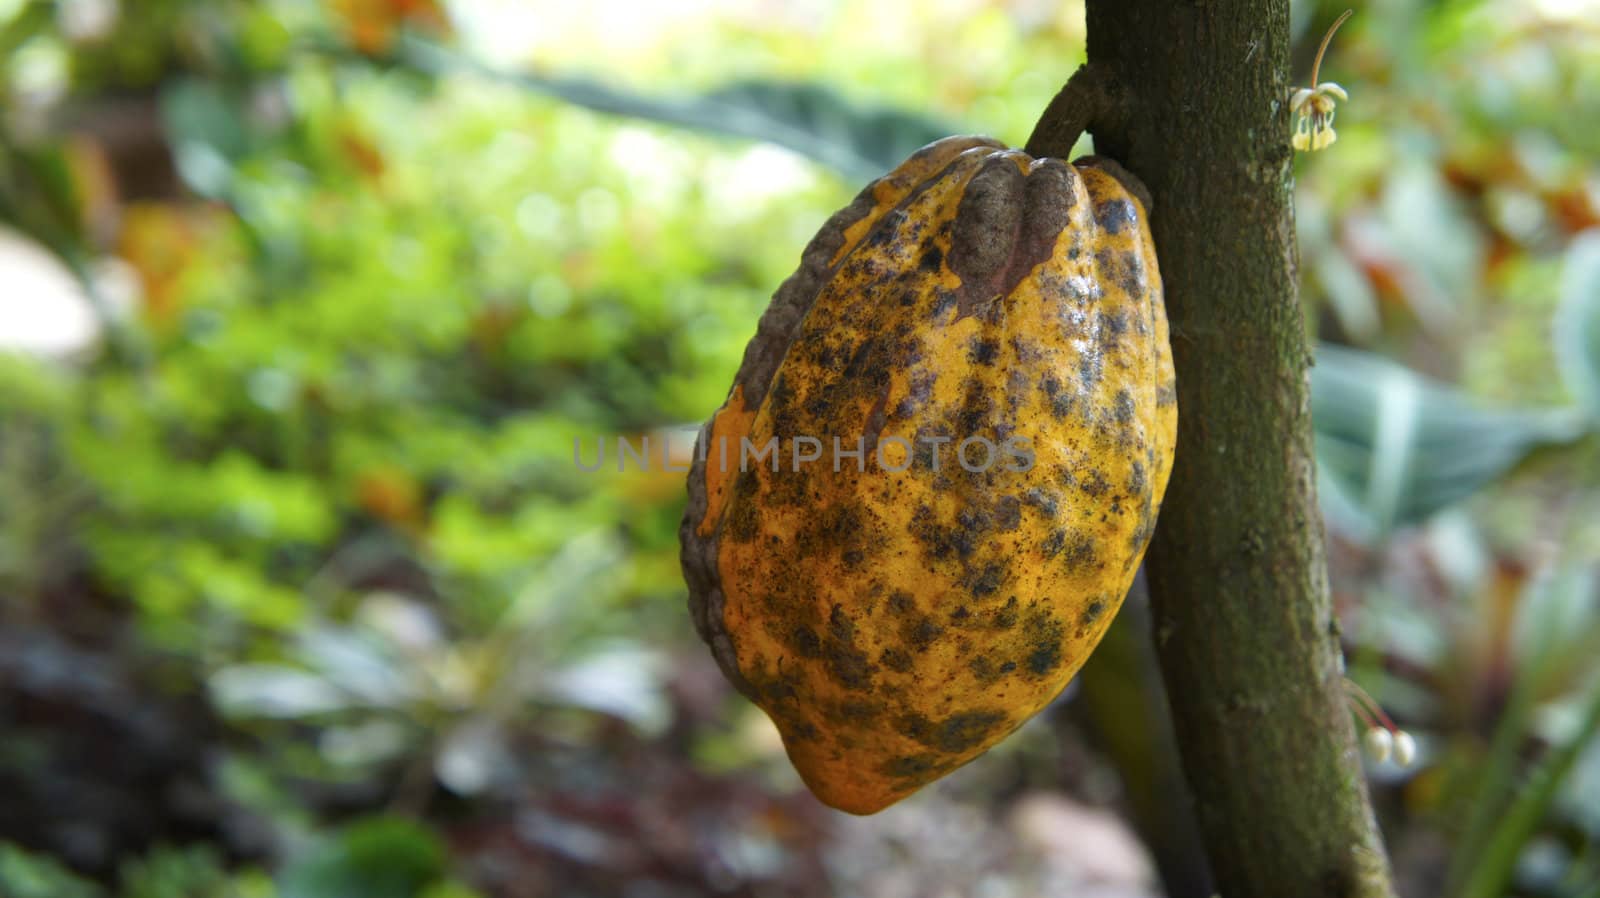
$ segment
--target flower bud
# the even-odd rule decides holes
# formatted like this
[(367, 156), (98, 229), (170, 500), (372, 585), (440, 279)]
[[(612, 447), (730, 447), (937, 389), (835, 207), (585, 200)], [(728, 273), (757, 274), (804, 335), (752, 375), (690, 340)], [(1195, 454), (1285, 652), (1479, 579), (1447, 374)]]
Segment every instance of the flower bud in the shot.
[(1388, 759), (1395, 746), (1395, 739), (1387, 729), (1380, 727), (1372, 727), (1367, 730), (1363, 738), (1363, 747), (1369, 757), (1376, 763), (1380, 763)]
[(1416, 760), (1417, 746), (1415, 740), (1407, 731), (1397, 730), (1393, 735), (1393, 752), (1395, 763), (1402, 767), (1409, 767)]

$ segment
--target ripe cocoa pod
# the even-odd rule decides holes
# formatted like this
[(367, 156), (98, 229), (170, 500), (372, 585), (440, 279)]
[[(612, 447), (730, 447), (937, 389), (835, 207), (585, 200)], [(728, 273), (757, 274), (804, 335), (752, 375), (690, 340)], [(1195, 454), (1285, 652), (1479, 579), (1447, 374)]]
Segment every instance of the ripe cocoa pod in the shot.
[(694, 621), (730, 681), (774, 719), (793, 764), (819, 800), (858, 815), (876, 812), (979, 755), (1049, 703), (1079, 669), (1119, 609), (1150, 538), (1172, 463), (1177, 411), (1161, 284), (1139, 182), (1110, 160), (1035, 158), (985, 138), (952, 136), (921, 149), (826, 222), (759, 322), (726, 402), (700, 431), (680, 538)]

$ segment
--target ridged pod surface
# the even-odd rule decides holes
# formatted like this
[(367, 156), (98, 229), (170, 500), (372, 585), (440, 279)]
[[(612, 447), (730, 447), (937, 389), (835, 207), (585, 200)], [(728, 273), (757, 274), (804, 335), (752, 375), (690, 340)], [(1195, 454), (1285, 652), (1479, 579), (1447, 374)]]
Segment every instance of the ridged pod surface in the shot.
[(1109, 160), (1036, 158), (981, 137), (951, 137), (929, 145), (869, 187), (821, 228), (759, 322), (727, 400), (700, 432), (680, 537), (693, 617), (727, 677), (775, 721), (794, 766), (819, 800), (853, 814), (875, 813), (979, 755), (1048, 704), (1078, 671), (1120, 607), (1149, 541), (1172, 463), (1177, 409), (1160, 278), (1138, 182)]

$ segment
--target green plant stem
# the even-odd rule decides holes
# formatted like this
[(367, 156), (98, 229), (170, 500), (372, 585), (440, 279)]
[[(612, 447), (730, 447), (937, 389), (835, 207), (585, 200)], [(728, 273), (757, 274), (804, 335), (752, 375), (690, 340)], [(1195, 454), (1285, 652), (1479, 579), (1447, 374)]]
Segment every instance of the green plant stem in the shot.
[[(1519, 669), (1510, 695), (1494, 731), (1487, 761), (1471, 773), (1478, 786), (1471, 793), (1471, 806), (1466, 827), (1455, 845), (1447, 877), (1445, 895), (1462, 895), (1468, 891), (1467, 882), (1480, 879), (1488, 856), (1483, 852), (1503, 818), (1508, 799), (1511, 794), (1519, 761), (1519, 749), (1525, 736), (1535, 700), (1536, 685), (1542, 680), (1545, 667), (1543, 652), (1531, 658), (1529, 664)], [(1537, 645), (1550, 646), (1555, 634), (1551, 630), (1554, 620), (1541, 621)]]
[[(1516, 672), (1511, 693), (1494, 731), (1488, 760), (1481, 766), (1470, 794), (1472, 807), (1467, 826), (1455, 845), (1444, 894), (1454, 896), (1495, 895), (1503, 892), (1513, 877), (1518, 857), (1577, 759), (1600, 734), (1600, 685), (1596, 690), (1572, 741), (1545, 760), (1529, 779), (1532, 786), (1516, 789), (1520, 749), (1526, 737), (1541, 683), (1572, 634), (1565, 633), (1558, 613), (1548, 612), (1534, 620), (1534, 636), (1513, 667)], [(1552, 530), (1561, 546), (1572, 546), (1584, 522), (1592, 519), (1592, 511), (1581, 498), (1575, 498), (1577, 509), (1565, 503)], [(1576, 480), (1591, 483), (1600, 467), (1600, 455), (1589, 455)], [(1581, 894), (1600, 898), (1600, 883)], [(1551, 588), (1547, 580), (1541, 588)]]
[(1596, 689), (1574, 736), (1547, 758), (1496, 823), (1493, 834), (1484, 850), (1472, 876), (1461, 893), (1461, 898), (1495, 898), (1504, 894), (1511, 881), (1520, 852), (1556, 797), (1558, 788), (1582, 753), (1600, 732), (1600, 689)]

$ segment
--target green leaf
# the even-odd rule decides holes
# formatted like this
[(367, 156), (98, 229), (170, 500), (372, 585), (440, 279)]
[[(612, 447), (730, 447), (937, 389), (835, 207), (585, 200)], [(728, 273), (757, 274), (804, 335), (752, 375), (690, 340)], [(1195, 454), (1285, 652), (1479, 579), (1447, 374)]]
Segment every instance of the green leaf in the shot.
[[(48, 33), (55, 24), (52, 5), (41, 2), (25, 2), (20, 4), (20, 8), (12, 11), (10, 19), (0, 14), (0, 59), (10, 60), (15, 52), (36, 36)], [(7, 75), (0, 73), (0, 85), (4, 85)]]
[(104, 894), (98, 886), (75, 875), (51, 858), (30, 853), (12, 844), (0, 842), (0, 894), (12, 898), (101, 898)]
[(239, 893), (233, 886), (217, 847), (207, 844), (199, 844), (183, 848), (157, 846), (146, 855), (125, 861), (119, 866), (120, 898), (237, 898)]
[(1575, 737), (1529, 777), (1523, 775), (1522, 749), (1533, 731), (1540, 699), (1565, 657), (1587, 657), (1585, 649), (1596, 633), (1586, 605), (1593, 586), (1591, 573), (1580, 565), (1531, 582), (1518, 602), (1514, 628), (1515, 660), (1509, 693), (1495, 725), (1487, 755), (1462, 773), (1470, 778), (1466, 817), (1458, 834), (1442, 895), (1498, 895), (1513, 875), (1516, 862), (1535, 825), (1558, 795), (1557, 788), (1587, 744), (1593, 744), (1596, 712), (1600, 712), (1600, 691), (1590, 701), (1586, 720), (1574, 728)]
[(1504, 475), (1537, 448), (1570, 443), (1585, 433), (1583, 417), (1571, 409), (1496, 410), (1476, 406), (1465, 395), (1373, 353), (1322, 344), (1311, 375), (1313, 415), (1320, 486), (1329, 519), (1353, 537), (1370, 540), (1382, 537), (1397, 527), (1417, 523)]
[(1595, 419), (1600, 420), (1600, 227), (1583, 232), (1571, 244), (1566, 254), (1554, 335), (1557, 363), (1567, 387)]
[(220, 84), (191, 78), (181, 80), (164, 89), (161, 95), (161, 112), (180, 173), (191, 187), (204, 196), (218, 198), (225, 196), (233, 177), (233, 164), (249, 151), (253, 130), (243, 111), (248, 105)]
[(1494, 871), (1486, 866), (1483, 849), (1498, 837), (1498, 829), (1517, 786), (1518, 752), (1530, 729), (1539, 688), (1551, 659), (1543, 649), (1554, 643), (1560, 633), (1557, 616), (1551, 614), (1550, 603), (1538, 601), (1538, 590), (1547, 589), (1547, 583), (1538, 583), (1532, 599), (1522, 603), (1528, 649), (1526, 662), (1517, 666), (1486, 757), (1471, 768), (1472, 794), (1464, 823), (1456, 839), (1456, 850), (1446, 873), (1446, 895), (1460, 895), (1483, 886), (1468, 884), (1501, 878), (1506, 871)]
[(307, 857), (289, 865), (280, 878), (280, 898), (413, 898), (436, 883), (445, 873), (445, 851), (435, 834), (411, 820), (376, 816), (351, 825), (335, 838), (319, 845)]
[(80, 198), (65, 150), (60, 146), (50, 145), (34, 148), (18, 145), (0, 121), (0, 223), (9, 224), (48, 247), (79, 274), (84, 244), (83, 221), (78, 209)]

